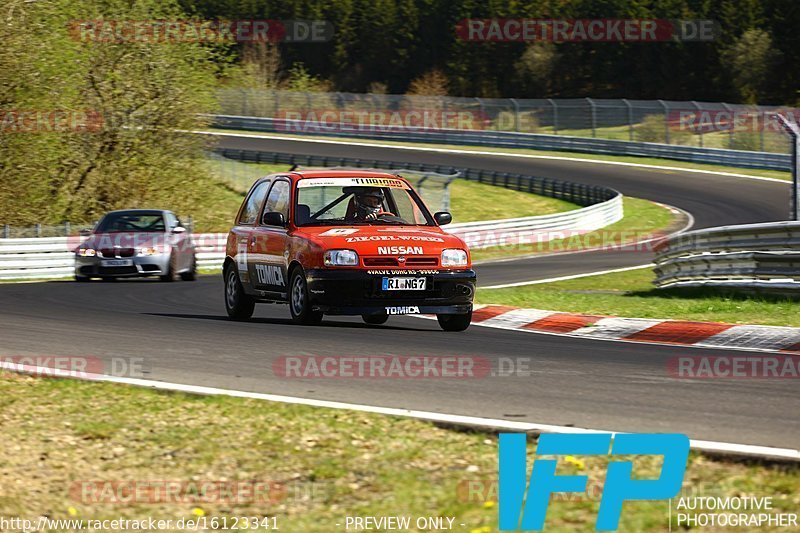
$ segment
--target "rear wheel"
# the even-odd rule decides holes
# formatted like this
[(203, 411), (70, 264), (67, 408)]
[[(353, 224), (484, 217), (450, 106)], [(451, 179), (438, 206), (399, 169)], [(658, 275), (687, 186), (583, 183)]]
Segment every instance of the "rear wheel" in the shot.
[(383, 313), (383, 314), (362, 315), (362, 319), (366, 324), (375, 325), (380, 325), (385, 323), (388, 319), (388, 314)]
[(293, 322), (298, 324), (315, 325), (320, 323), (323, 317), (323, 312), (312, 310), (305, 275), (301, 267), (297, 267), (292, 271), (289, 304), (291, 314)]
[(255, 305), (255, 300), (245, 293), (235, 268), (232, 264), (226, 268), (224, 276), (225, 284), (225, 304), (227, 313), (230, 318), (237, 320), (247, 320), (252, 316)]
[(196, 281), (197, 267), (196, 258), (194, 255), (192, 259), (192, 264), (189, 271), (181, 273), (180, 276), (183, 281)]
[(467, 329), (471, 322), (472, 312), (464, 314), (441, 314), (437, 315), (437, 319), (441, 328), (445, 331), (463, 331)]

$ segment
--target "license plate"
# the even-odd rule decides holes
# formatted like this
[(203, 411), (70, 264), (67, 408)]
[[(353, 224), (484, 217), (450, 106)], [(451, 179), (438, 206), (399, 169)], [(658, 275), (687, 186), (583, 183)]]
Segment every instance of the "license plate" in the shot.
[(382, 277), (382, 290), (426, 290), (426, 278), (398, 277)]
[(132, 266), (133, 264), (133, 260), (129, 259), (115, 259), (111, 260), (101, 260), (101, 266), (107, 267), (111, 267)]

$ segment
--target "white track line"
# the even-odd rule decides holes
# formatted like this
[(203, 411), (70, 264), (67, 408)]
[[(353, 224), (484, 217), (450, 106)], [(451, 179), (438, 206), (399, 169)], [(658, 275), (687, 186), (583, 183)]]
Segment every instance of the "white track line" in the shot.
[(511, 283), (482, 287), (479, 286), (479, 289), (497, 289), (532, 285), (562, 281), (592, 276), (635, 270), (652, 267), (652, 263), (647, 264), (606, 270), (572, 275), (537, 280)]
[(661, 170), (707, 174), (767, 181), (790, 185), (791, 181), (773, 178), (728, 172), (657, 165), (596, 159), (559, 156), (477, 150), (439, 148), (420, 146), (411, 146), (325, 139), (297, 137), (292, 136), (245, 134), (207, 131), (191, 131), (191, 133), (216, 136), (262, 139), (269, 139), (326, 144), (339, 144), (349, 146), (388, 148), (401, 150), (480, 155), (571, 161), (588, 163), (635, 167)]
[[(485, 418), (432, 412), (321, 400), (316, 400), (297, 397), (250, 392), (141, 379), (86, 373), (76, 374), (72, 372), (31, 365), (20, 365), (5, 361), (0, 361), (0, 369), (29, 374), (125, 384), (142, 387), (204, 395), (217, 395), (337, 409), (342, 409), (393, 416), (398, 416), (436, 422), (500, 430), (521, 431), (535, 433), (618, 433), (608, 430), (583, 428)], [(691, 447), (697, 450), (709, 452), (800, 461), (800, 450), (792, 449), (699, 440), (690, 440)]]

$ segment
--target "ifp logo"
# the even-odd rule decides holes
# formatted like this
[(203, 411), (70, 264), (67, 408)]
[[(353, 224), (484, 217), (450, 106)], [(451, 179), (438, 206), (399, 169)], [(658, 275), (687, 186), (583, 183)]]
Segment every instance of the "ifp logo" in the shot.
[[(613, 461), (609, 463), (595, 528), (600, 531), (617, 530), (623, 501), (668, 499), (674, 496), (680, 491), (688, 459), (689, 438), (681, 434), (616, 434), (613, 439), (610, 433), (592, 434), (544, 434), (539, 437), (536, 455), (608, 455), (634, 455), (663, 455), (663, 465), (658, 479), (632, 479), (633, 464), (629, 461)], [(553, 493), (586, 492), (588, 478), (584, 475), (555, 475), (557, 459), (535, 459), (526, 495), (526, 434), (501, 433), (499, 441), (499, 529), (503, 531), (516, 530), (541, 531), (544, 527), (548, 504)]]

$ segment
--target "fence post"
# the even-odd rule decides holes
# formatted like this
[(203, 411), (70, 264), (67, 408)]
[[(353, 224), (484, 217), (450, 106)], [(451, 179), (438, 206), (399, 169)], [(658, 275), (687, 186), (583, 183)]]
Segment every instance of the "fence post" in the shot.
[[(704, 146), (703, 135), (702, 127), (699, 131), (699, 146), (702, 147)], [(691, 102), (695, 107), (698, 114), (699, 115), (701, 109), (699, 105), (696, 101), (691, 101)]]
[(628, 121), (629, 129), (629, 140), (634, 142), (634, 137), (633, 114), (633, 110), (632, 106), (628, 100), (623, 98), (622, 100), (625, 104), (627, 108)]
[(65, 236), (69, 236), (70, 232), (70, 223), (69, 221), (65, 221), (64, 226), (64, 230)]
[(730, 115), (729, 141), (729, 149), (733, 149), (734, 145), (734, 117), (733, 112), (729, 105), (725, 103), (720, 103)]
[(591, 108), (591, 120), (592, 138), (596, 138), (596, 110), (595, 105), (592, 99), (587, 97), (586, 100), (589, 104)]
[(42, 236), (41, 235), (42, 231), (41, 230), (41, 225), (40, 223), (36, 223), (35, 226), (35, 233), (37, 238)]
[(800, 162), (800, 150), (798, 146), (800, 142), (800, 128), (797, 123), (780, 114), (776, 114), (779, 121), (791, 139), (792, 143), (792, 159), (791, 163), (792, 171), (792, 190), (790, 220), (796, 221), (800, 220), (800, 176), (798, 175)]
[(520, 111), (518, 103), (516, 99), (512, 98), (510, 100), (514, 106), (515, 109), (514, 114), (514, 130), (515, 132), (519, 132), (519, 127), (520, 119), (519, 115)]
[(668, 119), (668, 107), (664, 101), (659, 99), (658, 102), (663, 107), (664, 111), (664, 120), (665, 136), (665, 140), (666, 144), (670, 144), (669, 120)]
[(9, 238), (10, 234), (10, 227), (8, 224), (4, 224), (3, 229), (3, 238)]
[[(478, 97), (474, 97), (479, 106), (479, 112), (480, 126), (477, 126), (473, 129), (484, 129), (485, 125), (485, 118), (484, 105), (482, 99)], [(459, 124), (460, 126), (460, 121)], [(463, 128), (458, 128), (461, 129)]]
[(558, 134), (558, 107), (556, 102), (551, 98), (547, 98), (548, 102), (552, 105), (553, 127), (553, 134)]

